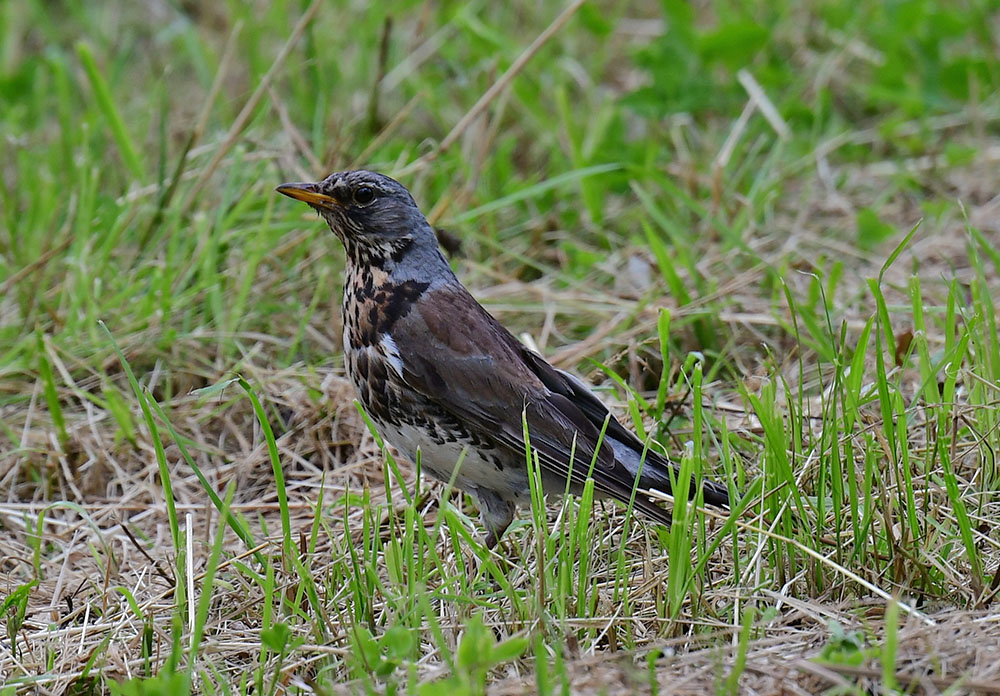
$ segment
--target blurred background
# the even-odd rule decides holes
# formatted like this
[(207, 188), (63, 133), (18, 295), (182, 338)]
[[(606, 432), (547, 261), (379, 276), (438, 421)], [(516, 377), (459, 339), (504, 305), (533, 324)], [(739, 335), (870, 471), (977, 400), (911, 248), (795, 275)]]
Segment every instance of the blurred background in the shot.
[[(251, 331), (295, 340), (278, 352), (282, 361), (330, 359), (329, 351), (302, 333), (314, 313), (335, 322), (340, 257), (326, 231), (272, 194), (274, 184), (359, 165), (397, 175), (422, 156), (437, 156), (401, 177), (430, 216), (462, 244), (455, 260), (472, 286), (492, 287), (485, 298), (523, 330), (546, 323), (545, 311), (520, 289), (515, 307), (502, 289), (509, 281), (536, 282), (541, 288), (582, 290), (586, 301), (560, 303), (554, 311), (574, 315), (545, 329), (541, 347), (554, 349), (581, 338), (602, 318), (616, 314), (593, 297), (593, 290), (640, 294), (662, 279), (655, 301), (674, 306), (699, 305), (709, 316), (722, 307), (719, 290), (763, 258), (777, 272), (860, 256), (922, 219), (927, 237), (959, 218), (957, 199), (972, 207), (992, 200), (997, 81), (996, 7), (992, 2), (944, 3), (927, 0), (865, 3), (827, 2), (584, 3), (442, 154), (436, 146), (565, 6), (551, 1), (511, 7), (472, 2), (292, 3), (5, 3), (0, 63), (3, 141), (2, 332), (6, 369), (29, 369), (38, 326), (60, 350), (87, 357), (109, 350), (94, 321), (101, 317), (126, 344), (143, 343), (146, 361), (192, 348), (223, 363), (239, 356), (235, 335)], [(698, 348), (720, 352), (726, 339), (697, 317)]]
[[(1000, 355), (995, 314), (1000, 288), (1000, 4), (996, 0), (513, 2), (439, 0), (219, 2), (19, 2), (0, 3), (0, 530), (0, 589), (28, 651), (0, 658), (0, 674), (26, 685), (38, 673), (53, 694), (80, 682), (100, 693), (105, 677), (83, 677), (87, 654), (48, 661), (30, 648), (55, 620), (68, 642), (88, 607), (108, 612), (107, 585), (129, 586), (143, 608), (135, 626), (88, 633), (108, 679), (135, 675), (140, 643), (169, 653), (174, 599), (153, 568), (178, 562), (178, 523), (166, 514), (164, 478), (182, 513), (194, 514), (203, 572), (215, 523), (205, 490), (237, 483), (233, 504), (262, 538), (278, 539), (280, 504), (267, 448), (276, 438), (298, 531), (319, 520), (318, 490), (329, 491), (318, 545), (332, 565), (313, 568), (328, 612), (382, 640), (398, 618), (419, 637), (395, 662), (430, 680), (441, 658), (436, 633), (391, 602), (389, 586), (364, 585), (387, 567), (377, 533), (360, 565), (344, 561), (353, 542), (337, 520), (377, 521), (395, 486), (413, 487), (412, 473), (387, 472), (343, 378), (340, 350), (341, 249), (322, 222), (272, 190), (278, 184), (363, 166), (400, 178), (434, 224), (461, 279), (503, 323), (559, 366), (584, 375), (627, 421), (733, 486), (783, 539), (742, 536), (729, 527), (709, 566), (683, 566), (676, 549), (708, 553), (713, 529), (691, 525), (685, 546), (662, 530), (617, 541), (621, 511), (605, 512), (593, 565), (637, 573), (677, 571), (666, 600), (652, 581), (626, 603), (601, 580), (579, 604), (534, 597), (539, 571), (528, 557), (502, 591), (486, 582), (434, 590), (456, 639), (479, 604), (499, 641), (550, 611), (535, 657), (645, 649), (662, 639), (708, 630), (715, 645), (731, 645), (745, 607), (779, 586), (851, 627), (856, 605), (901, 595), (923, 608), (982, 610), (996, 599)], [(236, 571), (212, 610), (236, 606), (240, 627), (218, 636), (255, 636), (256, 652), (220, 637), (213, 669), (266, 682), (280, 654), (256, 599), (267, 584)], [(370, 663), (303, 648), (314, 684), (366, 678)], [(856, 637), (809, 618), (817, 632), (801, 644), (859, 655), (882, 629)], [(335, 630), (292, 616), (288, 635), (360, 649)], [(566, 624), (566, 615), (602, 616), (623, 605), (637, 618), (611, 631)], [(275, 430), (271, 442), (240, 387), (209, 388), (244, 375)], [(489, 663), (490, 675), (533, 674), (533, 663), (509, 656)], [(779, 601), (762, 636), (805, 620)], [(527, 520), (512, 530), (524, 555), (535, 553)], [(1000, 665), (980, 653), (962, 654), (950, 664)], [(775, 670), (761, 667), (740, 684), (767, 685)], [(1000, 644), (971, 632), (964, 646)], [(466, 577), (460, 563), (440, 577)]]

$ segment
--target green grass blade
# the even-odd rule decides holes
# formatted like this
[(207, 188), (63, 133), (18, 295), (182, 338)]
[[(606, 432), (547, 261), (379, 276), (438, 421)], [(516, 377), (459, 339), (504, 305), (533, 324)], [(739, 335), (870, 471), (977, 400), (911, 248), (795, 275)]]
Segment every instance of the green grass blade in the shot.
[(141, 387), (123, 353), (109, 330), (103, 321), (99, 321), (99, 326), (103, 329), (117, 354), (121, 365), (127, 376), (129, 383), (138, 402), (153, 444), (166, 504), (168, 520), (175, 551), (179, 553), (181, 549), (180, 529), (172, 489), (170, 473), (162, 441), (145, 392)]
[(76, 51), (93, 90), (98, 107), (105, 118), (117, 145), (123, 162), (133, 177), (139, 182), (145, 181), (145, 173), (139, 154), (129, 135), (123, 119), (112, 97), (110, 89), (96, 62), (91, 48), (88, 43), (82, 41), (76, 44)]

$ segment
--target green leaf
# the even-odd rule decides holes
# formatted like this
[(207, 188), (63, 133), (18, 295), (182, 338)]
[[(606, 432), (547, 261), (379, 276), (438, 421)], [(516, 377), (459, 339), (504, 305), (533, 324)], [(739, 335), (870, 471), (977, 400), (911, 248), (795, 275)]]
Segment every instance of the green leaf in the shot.
[(706, 62), (720, 61), (732, 70), (736, 70), (752, 62), (754, 55), (767, 44), (769, 36), (769, 29), (750, 21), (736, 21), (721, 26), (713, 32), (703, 35), (698, 42), (699, 51)]
[(261, 631), (261, 640), (265, 647), (274, 652), (279, 653), (283, 651), (288, 644), (291, 633), (287, 624), (279, 622), (270, 628)]
[(226, 388), (235, 383), (240, 382), (238, 377), (228, 379), (222, 380), (212, 385), (193, 390), (190, 394), (200, 396), (211, 396), (222, 393)]
[(414, 646), (414, 641), (410, 631), (399, 625), (392, 625), (381, 638), (379, 642), (387, 658), (397, 660), (403, 659), (409, 656)]
[(144, 172), (138, 151), (130, 137), (121, 114), (113, 100), (109, 86), (98, 66), (90, 46), (85, 42), (79, 42), (76, 46), (78, 56), (93, 90), (96, 101), (108, 124), (118, 147), (121, 158), (133, 177), (140, 181), (144, 180)]
[(370, 667), (379, 664), (381, 661), (379, 646), (370, 632), (364, 625), (356, 624), (352, 633), (353, 642), (364, 660)]
[(529, 644), (528, 637), (517, 636), (508, 639), (497, 645), (492, 651), (491, 660), (492, 664), (500, 664), (520, 657), (526, 650)]
[(11, 646), (16, 646), (16, 637), (22, 626), (26, 613), (28, 598), (32, 589), (39, 584), (35, 581), (17, 587), (6, 599), (0, 607), (0, 616), (6, 620), (6, 631)]
[(126, 440), (134, 446), (137, 446), (136, 433), (136, 426), (130, 410), (125, 400), (119, 392), (112, 385), (105, 385), (102, 390), (108, 409), (118, 425), (122, 435)]
[(893, 236), (897, 232), (894, 227), (882, 221), (874, 210), (866, 207), (859, 210), (857, 216), (857, 232), (859, 245), (865, 249), (870, 249)]
[(468, 622), (457, 652), (458, 664), (466, 669), (470, 669), (487, 661), (495, 643), (495, 638), (492, 632), (484, 623), (481, 617), (476, 613)]
[(608, 35), (614, 29), (614, 25), (605, 18), (602, 12), (595, 7), (590, 3), (585, 3), (578, 12), (577, 16), (580, 21), (591, 33), (602, 37)]

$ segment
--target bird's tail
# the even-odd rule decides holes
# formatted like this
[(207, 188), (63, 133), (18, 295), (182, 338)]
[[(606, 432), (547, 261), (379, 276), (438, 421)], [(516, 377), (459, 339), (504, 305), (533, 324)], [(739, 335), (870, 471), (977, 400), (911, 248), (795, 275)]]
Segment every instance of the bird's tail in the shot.
[[(678, 467), (658, 453), (648, 449), (640, 468), (640, 455), (620, 443), (610, 440), (617, 458), (633, 476), (638, 476), (638, 486), (643, 489), (654, 489), (668, 494), (672, 493), (671, 472), (676, 481)], [(709, 505), (722, 508), (730, 506), (729, 492), (726, 486), (704, 478), (701, 486), (704, 502)], [(690, 496), (695, 496), (697, 489), (697, 479), (692, 477), (690, 485)]]
[[(639, 477), (639, 486), (642, 488), (659, 490), (671, 494), (671, 483), (669, 475), (666, 471), (658, 471), (659, 466), (648, 466), (648, 473), (645, 465)], [(717, 507), (729, 507), (730, 503), (729, 493), (727, 487), (714, 481), (703, 479), (701, 487), (705, 504)], [(697, 494), (697, 478), (691, 477), (689, 495), (692, 499)], [(677, 469), (664, 459), (664, 463), (674, 469), (676, 479)]]

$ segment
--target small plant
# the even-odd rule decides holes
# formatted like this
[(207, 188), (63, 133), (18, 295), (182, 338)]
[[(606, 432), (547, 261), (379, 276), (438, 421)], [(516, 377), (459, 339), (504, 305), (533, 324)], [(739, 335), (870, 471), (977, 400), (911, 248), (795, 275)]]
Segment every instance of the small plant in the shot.
[(352, 661), (359, 676), (370, 674), (380, 678), (388, 678), (411, 655), (414, 645), (414, 638), (411, 632), (400, 626), (389, 627), (377, 640), (363, 624), (357, 624), (352, 632), (351, 638), (352, 650)]
[(499, 642), (492, 631), (477, 613), (467, 623), (455, 655), (452, 675), (444, 680), (422, 685), (418, 691), (421, 696), (476, 696), (484, 693), (488, 672), (498, 665), (517, 658), (527, 649), (529, 642), (527, 637), (517, 636)]
[(185, 696), (191, 693), (191, 686), (187, 673), (164, 671), (154, 676), (147, 678), (134, 678), (124, 682), (109, 681), (107, 685), (112, 696)]
[(6, 626), (6, 632), (12, 652), (18, 655), (17, 640), (17, 635), (23, 624), (27, 610), (28, 599), (32, 590), (38, 585), (36, 580), (18, 587), (8, 595), (0, 607), (0, 616), (4, 619)]
[(832, 619), (828, 621), (829, 637), (816, 660), (851, 666), (860, 666), (866, 659), (878, 653), (871, 648), (867, 648), (864, 633), (858, 630), (847, 632), (839, 622)]

